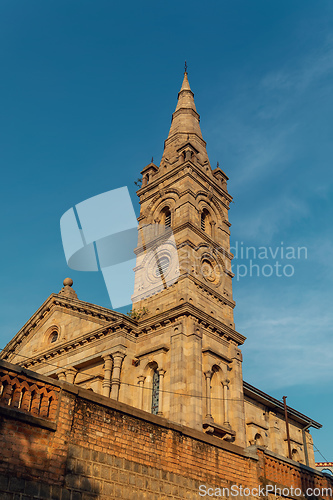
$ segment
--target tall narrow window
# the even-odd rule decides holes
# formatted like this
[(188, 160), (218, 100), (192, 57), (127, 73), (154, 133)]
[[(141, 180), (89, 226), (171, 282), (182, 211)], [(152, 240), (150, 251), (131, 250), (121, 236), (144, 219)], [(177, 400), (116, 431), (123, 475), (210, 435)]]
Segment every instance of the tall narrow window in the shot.
[(165, 224), (167, 227), (171, 227), (171, 213), (169, 210), (166, 212), (165, 219)]
[(201, 214), (201, 228), (204, 232), (206, 228), (206, 214), (207, 213), (203, 212)]
[(171, 227), (171, 213), (169, 207), (165, 207), (162, 211), (162, 216), (161, 220), (162, 224), (163, 224), (168, 227)]
[(209, 235), (211, 235), (211, 218), (210, 214), (206, 208), (201, 212), (201, 230), (206, 232)]
[(157, 415), (157, 414), (159, 410), (159, 374), (156, 368), (153, 373), (152, 386), (152, 396), (151, 413)]

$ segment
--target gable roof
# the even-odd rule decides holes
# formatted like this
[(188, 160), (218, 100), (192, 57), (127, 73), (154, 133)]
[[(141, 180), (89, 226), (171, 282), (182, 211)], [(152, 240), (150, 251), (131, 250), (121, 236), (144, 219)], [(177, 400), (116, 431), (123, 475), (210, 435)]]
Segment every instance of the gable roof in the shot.
[[(31, 338), (40, 327), (40, 326), (46, 322), (55, 309), (59, 309), (68, 314), (78, 316), (91, 322), (96, 323), (96, 327), (90, 331), (97, 331), (104, 328), (112, 323), (126, 323), (131, 328), (136, 327), (136, 322), (130, 318), (123, 314), (104, 307), (93, 304), (80, 300), (75, 297), (65, 295), (60, 293), (58, 294), (51, 294), (41, 306), (31, 317), (0, 353), (0, 359), (9, 360), (14, 356), (20, 345), (26, 344), (27, 340)], [(25, 364), (23, 359), (20, 364)]]
[[(255, 400), (276, 411), (282, 412), (284, 415), (284, 404), (280, 401), (267, 394), (244, 381), (243, 380), (244, 395), (250, 398)], [(310, 426), (318, 429), (323, 426), (309, 417), (288, 406), (287, 407), (288, 414), (292, 419), (305, 426)]]

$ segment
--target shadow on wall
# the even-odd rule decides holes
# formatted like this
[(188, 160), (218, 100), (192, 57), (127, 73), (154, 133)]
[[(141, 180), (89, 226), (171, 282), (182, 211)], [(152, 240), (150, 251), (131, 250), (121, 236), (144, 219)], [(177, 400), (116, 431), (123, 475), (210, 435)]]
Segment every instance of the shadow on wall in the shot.
[(70, 415), (74, 401), (68, 401), (67, 418), (59, 422), (58, 416), (58, 406), (60, 402), (60, 388), (36, 379), (31, 379), (24, 374), (9, 370), (4, 367), (0, 369), (0, 444), (1, 448), (0, 465), (0, 498), (13, 498), (13, 494), (25, 494), (24, 499), (29, 500), (37, 496), (42, 500), (56, 499), (80, 498), (85, 491), (89, 498), (99, 498), (99, 486), (91, 481), (88, 462), (76, 461), (73, 470), (73, 461), (68, 453), (68, 440), (72, 419)]
[[(55, 498), (81, 498), (82, 493), (87, 493), (89, 499), (99, 498), (100, 489), (98, 485), (91, 480), (89, 466), (83, 467), (86, 463), (73, 457), (74, 452), (70, 453), (57, 464), (55, 464), (58, 460), (47, 445), (54, 439), (55, 433), (46, 429), (34, 428), (26, 423), (19, 421), (14, 418), (8, 418), (1, 413), (4, 408), (0, 407), (0, 439), (2, 451), (0, 462), (0, 498), (7, 498), (6, 493), (10, 499), (15, 492), (25, 494), (24, 499), (31, 500), (37, 496), (41, 500), (47, 500)], [(58, 469), (59, 474), (57, 480), (54, 478)]]

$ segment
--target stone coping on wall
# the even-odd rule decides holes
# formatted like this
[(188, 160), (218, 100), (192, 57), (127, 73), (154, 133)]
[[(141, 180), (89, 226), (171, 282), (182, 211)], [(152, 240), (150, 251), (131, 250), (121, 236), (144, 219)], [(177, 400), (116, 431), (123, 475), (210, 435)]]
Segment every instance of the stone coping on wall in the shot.
[[(13, 364), (6, 361), (0, 360), (0, 368), (23, 375), (28, 378), (34, 379), (59, 388), (78, 397), (105, 407), (148, 422), (180, 433), (183, 435), (194, 439), (228, 451), (247, 458), (259, 460), (255, 450), (250, 449), (246, 449), (213, 436), (209, 436), (202, 431), (196, 430), (183, 425), (172, 422), (166, 418), (149, 413), (91, 391), (63, 381), (56, 380), (38, 373)], [(15, 416), (19, 413), (23, 415), (20, 411), (8, 407), (6, 412), (11, 412), (15, 411)], [(30, 416), (25, 414), (25, 417)]]
[(0, 415), (9, 418), (21, 421), (31, 425), (37, 426), (53, 431), (57, 430), (57, 423), (49, 421), (43, 418), (34, 416), (11, 407), (0, 406)]
[[(208, 435), (202, 431), (197, 430), (172, 422), (166, 418), (149, 413), (126, 404), (109, 398), (72, 384), (54, 379), (0, 359), (0, 367), (9, 371), (24, 375), (24, 376), (59, 388), (78, 397), (101, 406), (105, 407), (148, 422), (180, 433), (183, 435), (239, 455), (248, 458), (258, 461), (259, 459), (257, 452), (258, 449), (262, 451), (264, 455), (298, 468), (305, 472), (313, 473), (323, 477), (323, 473), (317, 470), (283, 456), (277, 454), (263, 447), (251, 446), (245, 449), (232, 443), (228, 442), (216, 437)], [(32, 424), (47, 428), (50, 430), (56, 430), (56, 423), (48, 421), (44, 419), (20, 412), (14, 408), (1, 407), (0, 411), (5, 416), (20, 419)]]
[(272, 451), (265, 449), (262, 448), (264, 447), (258, 447), (258, 448), (263, 450), (265, 455), (269, 457), (273, 458), (280, 462), (283, 462), (292, 466), (295, 467), (295, 466), (302, 470), (302, 471), (321, 476), (322, 478), (323, 474), (321, 472), (314, 468), (312, 468), (304, 464), (295, 461), (286, 457), (277, 454)]

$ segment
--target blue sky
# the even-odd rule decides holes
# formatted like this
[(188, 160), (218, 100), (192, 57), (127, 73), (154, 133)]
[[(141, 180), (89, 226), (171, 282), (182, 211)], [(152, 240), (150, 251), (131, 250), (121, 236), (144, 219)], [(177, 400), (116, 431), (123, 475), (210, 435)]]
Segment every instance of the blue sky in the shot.
[[(236, 329), (247, 337), (244, 349), (244, 379), (279, 399), (287, 394), (289, 404), (325, 425), (322, 430), (313, 432), (315, 444), (327, 459), (333, 459), (331, 425), (333, 372), (332, 243), (332, 215), (333, 99), (332, 95), (333, 59), (332, 2), (245, 0), (196, 2), (137, 2), (117, 3), (106, 1), (31, 1), (2, 0), (0, 8), (0, 91), (1, 231), (1, 338), (3, 347), (51, 293), (59, 291), (66, 276), (71, 276), (80, 299), (111, 307), (102, 274), (77, 272), (67, 269), (60, 236), (59, 221), (64, 212), (79, 202), (108, 190), (127, 185), (137, 211), (134, 181), (153, 155), (155, 163), (159, 163), (182, 79), (184, 60), (188, 62), (189, 77), (212, 167), (218, 162), (229, 177), (229, 191), (235, 197), (230, 212), (232, 244), (275, 249), (307, 247), (307, 258), (289, 260), (285, 258), (255, 259), (262, 274), (235, 278), (234, 287)], [(262, 277), (263, 265), (274, 266), (277, 260), (281, 266), (293, 265), (293, 276)], [(233, 266), (245, 265), (249, 275), (250, 259), (237, 258)]]

